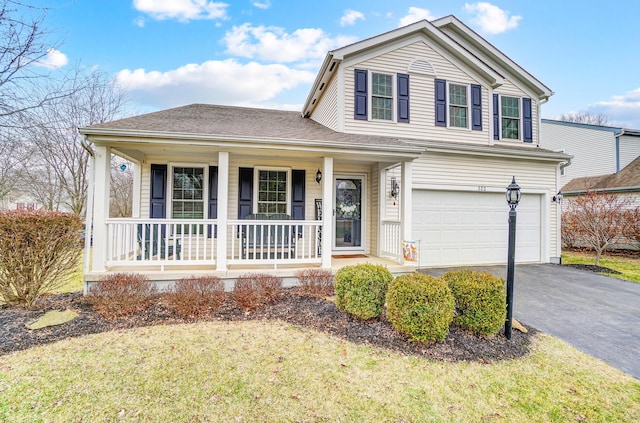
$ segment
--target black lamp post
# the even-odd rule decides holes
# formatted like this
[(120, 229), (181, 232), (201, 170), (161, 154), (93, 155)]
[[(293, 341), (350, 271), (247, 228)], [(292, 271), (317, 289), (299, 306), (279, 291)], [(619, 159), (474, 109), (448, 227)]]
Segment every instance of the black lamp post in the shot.
[(514, 274), (515, 252), (516, 218), (516, 208), (520, 200), (521, 196), (520, 188), (513, 177), (512, 182), (506, 189), (506, 196), (507, 202), (510, 208), (509, 215), (509, 228), (508, 251), (507, 286), (507, 313), (505, 325), (505, 335), (507, 339), (511, 340), (512, 328), (513, 305), (514, 287)]

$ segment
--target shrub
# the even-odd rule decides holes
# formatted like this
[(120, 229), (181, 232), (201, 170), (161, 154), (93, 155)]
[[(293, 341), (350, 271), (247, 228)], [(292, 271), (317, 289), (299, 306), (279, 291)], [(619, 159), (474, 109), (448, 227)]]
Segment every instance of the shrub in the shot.
[(129, 316), (138, 312), (144, 311), (150, 307), (153, 302), (153, 295), (157, 293), (156, 287), (143, 275), (137, 274), (117, 273), (108, 276), (99, 281), (91, 287), (88, 298), (91, 303), (98, 314), (108, 319), (112, 319)]
[(354, 316), (364, 320), (375, 318), (382, 314), (384, 307), (385, 297), (389, 283), (394, 279), (388, 269), (380, 265), (376, 265), (367, 263), (342, 267), (336, 272), (335, 281), (336, 307)]
[(53, 290), (65, 284), (77, 268), (80, 259), (82, 242), (80, 234), (82, 227), (81, 219), (77, 215), (72, 214), (38, 210), (39, 211), (10, 210), (12, 211), (0, 211), (0, 297), (7, 303), (33, 305), (39, 295)]
[(276, 276), (265, 274), (245, 274), (237, 278), (232, 296), (237, 305), (247, 311), (259, 308), (266, 304), (276, 301), (282, 295), (282, 279)]
[(391, 283), (387, 295), (387, 317), (397, 331), (409, 336), (413, 340), (428, 342), (441, 341), (445, 339), (454, 315), (454, 298), (446, 282), (440, 278), (423, 274), (415, 273), (399, 276)]
[(458, 270), (445, 273), (442, 277), (448, 284), (454, 296), (456, 304), (456, 315), (454, 319), (454, 324), (479, 334), (490, 334), (497, 333), (505, 322), (506, 314), (506, 291), (504, 279), (499, 278), (487, 273), (465, 270)]
[(334, 295), (334, 277), (330, 270), (324, 269), (305, 269), (297, 273), (296, 276), (300, 284), (302, 293), (311, 296), (319, 296), (321, 297)]
[(208, 314), (220, 308), (226, 299), (226, 294), (224, 290), (224, 283), (218, 277), (212, 276), (184, 278), (177, 281), (172, 288), (166, 293), (166, 300), (170, 308), (182, 316), (200, 317)]

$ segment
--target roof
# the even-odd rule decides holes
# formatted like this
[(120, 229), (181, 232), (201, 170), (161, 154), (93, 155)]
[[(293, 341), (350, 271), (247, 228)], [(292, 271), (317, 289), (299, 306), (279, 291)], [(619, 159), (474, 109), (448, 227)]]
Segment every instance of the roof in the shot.
[(632, 136), (640, 136), (640, 130), (636, 129), (625, 128), (612, 126), (597, 125), (585, 123), (570, 122), (550, 119), (541, 119), (542, 123), (549, 124), (564, 126), (568, 126), (580, 128), (613, 132), (615, 136), (627, 135)]
[(618, 173), (588, 177), (574, 178), (562, 188), (562, 192), (566, 194), (580, 194), (589, 191), (627, 192), (632, 191), (640, 191), (640, 155)]

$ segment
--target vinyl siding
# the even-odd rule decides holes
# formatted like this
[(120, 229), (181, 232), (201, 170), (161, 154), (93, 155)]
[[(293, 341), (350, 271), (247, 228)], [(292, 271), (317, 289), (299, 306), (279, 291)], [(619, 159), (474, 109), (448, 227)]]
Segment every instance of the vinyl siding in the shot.
[[(548, 245), (548, 253), (550, 257), (559, 257), (560, 253), (557, 249), (557, 221), (556, 204), (550, 201), (550, 197), (559, 189), (556, 183), (557, 165), (533, 161), (484, 158), (458, 155), (436, 154), (430, 154), (414, 161), (413, 167), (413, 181), (414, 189), (438, 189), (449, 190), (453, 189), (473, 191), (504, 192), (513, 175), (524, 193), (528, 191), (535, 194), (548, 194), (549, 202), (542, 204), (548, 220), (548, 234), (549, 238), (546, 242), (544, 231), (547, 231), (547, 223), (543, 222), (542, 229), (542, 243)], [(505, 200), (505, 220), (508, 209)], [(541, 257), (545, 262), (548, 257)]]
[(565, 174), (560, 177), (561, 187), (574, 178), (616, 173), (616, 151), (615, 138), (613, 132), (561, 124), (543, 122), (541, 129), (541, 147), (549, 150), (562, 151), (575, 157), (571, 160), (571, 165), (565, 168)]
[[(533, 144), (538, 143), (538, 136), (537, 138), (539, 124), (538, 113), (538, 101), (522, 90), (517, 85), (506, 79), (504, 84), (494, 90), (493, 93), (496, 94), (514, 97), (522, 98), (524, 97), (531, 98), (532, 116)], [(509, 143), (523, 143), (522, 139), (524, 131), (522, 124), (523, 123), (522, 116), (522, 102), (521, 100), (520, 105), (521, 122), (520, 120), (520, 140), (500, 140), (500, 142)], [(488, 113), (494, 113), (490, 108)]]
[(338, 130), (338, 78), (334, 76), (329, 83), (329, 85), (325, 88), (325, 92), (310, 117), (315, 121), (333, 130)]
[(640, 137), (636, 136), (622, 135), (620, 138), (620, 170), (626, 166), (639, 156), (640, 156)]

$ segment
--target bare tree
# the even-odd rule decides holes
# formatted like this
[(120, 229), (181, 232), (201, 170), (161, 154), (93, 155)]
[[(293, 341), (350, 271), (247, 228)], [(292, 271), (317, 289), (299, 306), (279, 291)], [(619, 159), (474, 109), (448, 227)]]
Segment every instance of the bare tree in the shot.
[(570, 198), (565, 197), (563, 217), (563, 225), (568, 225), (567, 230), (572, 230), (571, 238), (592, 247), (596, 251), (595, 266), (599, 265), (600, 258), (605, 251), (607, 247), (619, 242), (623, 242), (628, 239), (632, 229), (633, 222), (626, 217), (632, 208), (632, 201), (630, 197), (603, 192), (587, 191), (585, 194)]
[(14, 189), (17, 181), (16, 174), (21, 162), (20, 145), (13, 134), (8, 130), (0, 131), (0, 205), (2, 205), (6, 196)]
[(563, 114), (560, 118), (561, 121), (576, 123), (581, 123), (602, 126), (606, 126), (609, 120), (608, 116), (602, 113), (580, 112), (576, 113), (571, 113)]
[(132, 217), (133, 193), (133, 170), (129, 161), (112, 156), (111, 178), (110, 191), (110, 217)]

